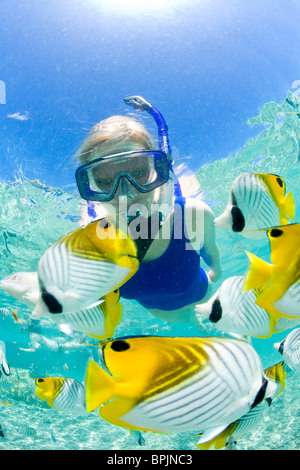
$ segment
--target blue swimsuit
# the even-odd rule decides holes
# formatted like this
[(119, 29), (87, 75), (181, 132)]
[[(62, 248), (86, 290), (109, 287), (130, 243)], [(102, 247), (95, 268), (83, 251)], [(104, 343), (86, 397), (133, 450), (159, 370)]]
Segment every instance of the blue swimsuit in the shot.
[[(149, 262), (141, 263), (140, 267), (136, 274), (120, 288), (120, 293), (123, 298), (136, 300), (147, 309), (173, 310), (182, 308), (186, 305), (200, 301), (206, 295), (208, 284), (208, 278), (206, 273), (200, 266), (200, 257), (195, 250), (186, 250), (186, 243), (189, 243), (189, 239), (185, 238), (184, 229), (182, 231), (183, 236), (179, 239), (174, 239), (174, 226), (173, 231), (169, 246), (163, 255), (157, 259)], [(182, 208), (182, 227), (184, 227), (184, 211), (185, 199), (178, 190), (175, 193), (175, 203), (180, 204)]]

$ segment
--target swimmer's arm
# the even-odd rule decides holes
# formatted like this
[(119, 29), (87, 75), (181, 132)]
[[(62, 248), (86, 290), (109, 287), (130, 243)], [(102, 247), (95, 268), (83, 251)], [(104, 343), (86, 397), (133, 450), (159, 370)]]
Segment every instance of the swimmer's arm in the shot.
[(215, 238), (214, 214), (211, 208), (201, 200), (186, 198), (186, 209), (187, 211), (185, 217), (186, 229), (188, 237), (191, 241), (192, 248), (202, 257), (205, 262), (211, 269), (208, 275), (213, 282), (218, 280), (221, 275), (221, 271), (219, 251)]

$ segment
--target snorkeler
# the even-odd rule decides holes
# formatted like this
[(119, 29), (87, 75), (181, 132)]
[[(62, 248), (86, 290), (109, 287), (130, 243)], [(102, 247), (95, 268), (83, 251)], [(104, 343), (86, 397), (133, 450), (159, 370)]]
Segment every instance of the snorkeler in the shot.
[[(81, 165), (76, 171), (76, 181), (81, 196), (84, 200), (81, 223), (85, 224), (105, 216), (119, 215), (119, 225), (123, 215), (124, 200), (126, 204), (126, 223), (131, 237), (136, 241), (141, 265), (136, 274), (119, 289), (123, 298), (136, 300), (158, 318), (168, 321), (179, 322), (190, 322), (194, 305), (207, 301), (211, 294), (211, 281), (217, 281), (221, 275), (219, 252), (215, 239), (214, 215), (210, 207), (201, 200), (183, 197), (180, 186), (173, 171), (173, 163), (168, 136), (168, 129), (164, 119), (160, 112), (141, 97), (135, 96), (125, 99), (125, 103), (137, 109), (147, 111), (155, 120), (158, 127), (159, 149), (155, 148), (154, 141), (144, 126), (134, 119), (126, 116), (113, 116), (100, 122), (94, 126), (76, 153)], [(200, 265), (201, 257), (210, 268), (207, 274)]]

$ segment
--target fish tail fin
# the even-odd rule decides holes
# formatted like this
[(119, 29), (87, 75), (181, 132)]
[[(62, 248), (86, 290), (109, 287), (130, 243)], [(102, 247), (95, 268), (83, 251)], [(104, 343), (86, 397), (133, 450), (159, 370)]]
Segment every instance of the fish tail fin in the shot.
[(107, 312), (105, 314), (105, 320), (104, 324), (105, 328), (105, 333), (102, 335), (95, 335), (89, 334), (89, 336), (93, 337), (100, 340), (104, 340), (108, 338), (112, 338), (114, 334), (115, 330), (116, 326), (117, 327), (121, 320), (122, 314), (122, 305), (120, 302)]
[(244, 286), (243, 291), (250, 290), (265, 284), (269, 281), (271, 274), (271, 270), (273, 266), (272, 264), (266, 262), (255, 255), (251, 253), (246, 251), (249, 261), (249, 268), (247, 273), (246, 273)]
[[(120, 300), (120, 293), (119, 289), (117, 289), (112, 292), (104, 297), (105, 300), (107, 300), (107, 310), (103, 312), (107, 318), (109, 318), (111, 324), (114, 329), (120, 323), (123, 309), (122, 308), (122, 304)], [(113, 332), (112, 334), (109, 336), (113, 336)], [(105, 308), (105, 303), (104, 306)]]
[(106, 372), (94, 361), (90, 360), (87, 368), (85, 380), (86, 398), (86, 408), (87, 412), (91, 412), (102, 405), (108, 401), (112, 398), (113, 391), (115, 383), (113, 378)]
[(119, 290), (116, 290), (111, 293), (103, 297), (103, 303), (99, 307), (102, 311), (104, 315), (105, 319), (105, 334), (101, 336), (92, 336), (99, 339), (105, 339), (113, 336), (115, 328), (117, 327), (121, 320), (123, 310), (122, 308), (122, 304), (120, 301), (120, 295)]
[(270, 337), (273, 334), (276, 326), (280, 317), (278, 315), (274, 315), (273, 313), (268, 311), (267, 313), (268, 313), (270, 320)]
[(286, 384), (286, 365), (284, 361), (282, 361), (264, 370), (264, 372), (265, 376), (273, 382), (274, 382), (278, 385), (280, 384), (281, 388), (282, 389), (278, 390), (275, 396), (279, 395), (284, 389)]
[(289, 192), (286, 196), (283, 201), (283, 214), (280, 214), (280, 220), (282, 224), (287, 224), (288, 222), (287, 217), (292, 220), (294, 220), (295, 216), (295, 203), (294, 198), (292, 192)]
[(116, 328), (120, 322), (121, 320), (123, 310), (121, 301), (120, 303), (119, 301), (111, 310), (110, 315), (110, 320), (113, 327), (114, 328)]

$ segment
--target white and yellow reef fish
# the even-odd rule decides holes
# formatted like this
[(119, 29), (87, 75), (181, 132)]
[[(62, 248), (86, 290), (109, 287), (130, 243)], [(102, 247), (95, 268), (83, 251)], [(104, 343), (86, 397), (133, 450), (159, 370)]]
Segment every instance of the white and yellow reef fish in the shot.
[[(99, 304), (86, 310), (69, 314), (56, 314), (48, 312), (46, 316), (52, 319), (57, 325), (60, 330), (66, 333), (70, 333), (74, 330), (99, 339), (105, 339), (114, 335), (114, 330), (121, 320), (122, 312), (122, 305), (120, 301), (120, 294), (118, 289), (99, 299)], [(39, 298), (40, 294), (38, 280), (38, 276), (36, 272), (20, 272), (9, 276), (0, 281), (0, 286), (8, 293), (29, 307), (34, 308)]]
[(241, 174), (233, 182), (230, 192), (228, 205), (223, 213), (215, 219), (215, 225), (228, 228), (243, 235), (244, 237), (256, 239), (263, 238), (264, 234), (259, 230), (274, 226), (288, 224), (288, 218), (293, 220), (295, 215), (295, 203), (291, 192), (286, 195), (286, 187), (283, 178), (277, 175), (253, 172)]
[(39, 261), (38, 270), (38, 275), (40, 290), (40, 296), (33, 314), (34, 319), (49, 314), (57, 314), (78, 312), (94, 306), (99, 303), (99, 299), (105, 295), (115, 290), (129, 279), (137, 270), (139, 266), (136, 245), (130, 237), (116, 228), (109, 219), (103, 219), (91, 223), (83, 228), (79, 228), (57, 241), (47, 250)]
[(11, 372), (10, 369), (10, 367), (7, 361), (6, 356), (6, 346), (5, 344), (1, 339), (0, 344), (0, 378), (2, 374), (2, 372), (7, 376), (9, 376)]
[(47, 404), (54, 409), (68, 413), (72, 413), (81, 415), (86, 414), (85, 401), (85, 393), (84, 386), (79, 382), (74, 379), (59, 377), (45, 377), (36, 379), (36, 394), (42, 401), (47, 400)]
[(201, 437), (197, 444), (198, 447), (202, 450), (207, 450), (213, 447), (216, 451), (237, 442), (236, 441), (248, 433), (255, 430), (268, 410), (275, 396), (282, 392), (285, 387), (286, 372), (284, 363), (283, 361), (265, 370), (264, 372), (269, 382), (274, 383), (274, 388), (267, 398), (262, 400), (260, 403), (243, 416), (231, 424), (219, 434), (218, 431), (211, 431), (200, 435)]
[(271, 260), (271, 264), (246, 251), (250, 263), (248, 271), (245, 277), (245, 290), (256, 289), (258, 293), (256, 303), (268, 311), (277, 315), (293, 319), (300, 318), (300, 223), (270, 228), (266, 231), (270, 242)]
[(120, 322), (122, 315), (122, 305), (120, 301), (120, 293), (118, 288), (116, 290), (106, 295), (101, 299), (102, 303), (91, 308), (82, 311), (69, 314), (49, 314), (48, 316), (56, 322), (60, 330), (66, 333), (73, 330), (81, 332), (89, 336), (99, 339), (105, 339), (113, 336), (115, 329)]
[(39, 292), (38, 277), (37, 272), (16, 272), (0, 280), (0, 287), (7, 293), (22, 303), (26, 305), (31, 308), (35, 307), (38, 301), (39, 297)]
[(279, 343), (275, 343), (274, 346), (279, 352), (282, 356), (287, 365), (292, 369), (300, 372), (300, 328), (296, 328), (288, 334), (286, 338)]
[[(269, 337), (273, 334), (296, 326), (300, 323), (300, 319), (294, 319), (282, 318), (265, 310), (256, 303), (258, 293), (253, 289), (244, 291), (245, 280), (244, 276), (234, 276), (225, 280), (208, 302), (196, 306), (196, 318), (202, 315), (209, 319), (216, 327), (225, 333), (238, 337), (252, 337), (265, 338)], [(197, 325), (197, 320), (193, 322)], [(199, 322), (201, 325), (201, 317)]]
[(232, 422), (238, 419), (260, 403), (269, 393), (269, 383), (265, 377), (261, 361), (255, 350), (246, 342), (229, 338), (207, 337), (165, 337), (137, 336), (106, 341), (103, 346), (103, 354), (108, 373), (92, 360), (88, 364), (85, 382), (87, 411), (91, 412), (100, 406), (100, 416), (113, 424), (138, 431), (169, 432), (198, 431), (218, 428), (220, 432)]

